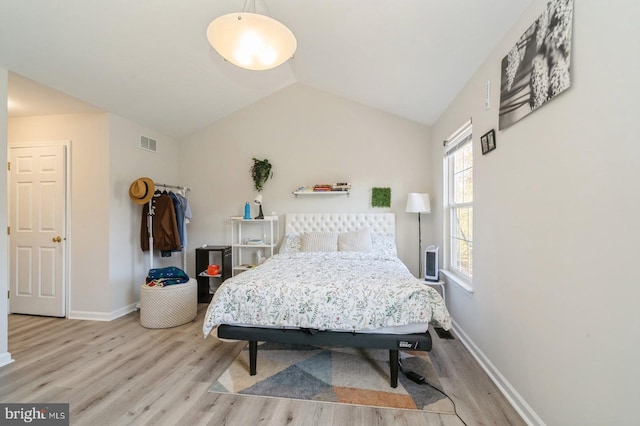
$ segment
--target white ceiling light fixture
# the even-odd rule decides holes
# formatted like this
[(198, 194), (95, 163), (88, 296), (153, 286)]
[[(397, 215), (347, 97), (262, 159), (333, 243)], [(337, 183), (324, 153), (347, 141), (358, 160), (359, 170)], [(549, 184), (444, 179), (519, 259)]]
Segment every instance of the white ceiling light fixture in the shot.
[(255, 0), (245, 0), (243, 11), (224, 15), (213, 20), (208, 27), (207, 32), (208, 41), (217, 52), (226, 60), (241, 68), (252, 70), (266, 70), (274, 68), (284, 63), (294, 55), (297, 47), (297, 42), (293, 33), (283, 24), (269, 16), (256, 13)]

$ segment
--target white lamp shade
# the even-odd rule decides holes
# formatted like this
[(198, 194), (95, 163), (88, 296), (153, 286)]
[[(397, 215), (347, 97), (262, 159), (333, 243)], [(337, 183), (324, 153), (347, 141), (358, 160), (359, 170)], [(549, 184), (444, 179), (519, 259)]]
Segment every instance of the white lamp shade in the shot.
[(261, 205), (262, 203), (262, 198), (263, 200), (262, 194), (259, 194), (255, 197), (254, 202), (257, 205)]
[(411, 213), (431, 213), (430, 204), (430, 199), (429, 194), (425, 193), (409, 193), (407, 199), (406, 212)]
[(295, 36), (286, 26), (276, 20), (264, 15), (246, 12), (239, 12), (220, 16), (212, 21), (207, 30), (207, 37), (209, 42), (224, 59), (242, 68), (252, 70), (267, 70), (278, 66), (290, 59), (296, 51), (297, 43)]

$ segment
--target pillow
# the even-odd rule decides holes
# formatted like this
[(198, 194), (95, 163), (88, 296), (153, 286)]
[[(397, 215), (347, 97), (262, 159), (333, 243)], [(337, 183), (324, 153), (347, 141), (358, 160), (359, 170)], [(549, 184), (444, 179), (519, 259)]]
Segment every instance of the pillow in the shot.
[(337, 251), (337, 245), (338, 233), (334, 232), (307, 232), (301, 235), (301, 239), (300, 252), (333, 252)]
[(359, 231), (344, 232), (339, 234), (337, 242), (338, 247), (338, 251), (370, 252), (372, 249), (372, 243), (369, 229), (357, 230)]
[(301, 251), (301, 239), (300, 235), (296, 234), (286, 234), (279, 250), (279, 253), (296, 253)]
[(372, 247), (372, 252), (380, 257), (385, 258), (397, 257), (397, 251), (395, 241), (395, 236), (388, 234), (379, 234), (371, 233)]

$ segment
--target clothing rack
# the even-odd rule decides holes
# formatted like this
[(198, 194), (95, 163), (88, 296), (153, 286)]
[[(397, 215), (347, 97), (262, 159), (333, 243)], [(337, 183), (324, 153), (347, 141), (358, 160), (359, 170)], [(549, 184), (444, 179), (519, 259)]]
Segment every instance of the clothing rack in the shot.
[[(153, 202), (153, 198), (148, 202), (149, 206), (149, 211), (147, 225), (147, 229), (149, 237), (149, 269), (153, 269), (153, 263), (154, 265), (153, 257), (154, 253), (153, 246), (153, 219), (154, 213)], [(176, 189), (183, 191), (185, 193), (191, 190), (190, 188), (185, 186), (173, 185), (158, 183), (154, 183), (157, 190), (158, 187)], [(187, 246), (182, 247), (183, 269), (186, 273), (187, 263)]]
[(175, 185), (171, 185), (159, 183), (155, 183), (155, 186), (158, 187), (169, 188), (173, 189), (177, 189), (182, 190), (186, 192), (192, 190), (188, 187)]

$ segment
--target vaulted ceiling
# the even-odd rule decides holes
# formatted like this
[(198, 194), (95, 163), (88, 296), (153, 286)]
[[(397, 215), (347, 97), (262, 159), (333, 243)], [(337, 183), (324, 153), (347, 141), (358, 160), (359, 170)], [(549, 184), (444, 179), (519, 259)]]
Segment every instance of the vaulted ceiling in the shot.
[(289, 27), (297, 37), (298, 49), (294, 58), (278, 68), (267, 71), (246, 71), (226, 62), (215, 52), (206, 39), (207, 25), (217, 16), (242, 10), (244, 0), (62, 0), (0, 0), (0, 66), (11, 71), (9, 85), (10, 116), (102, 110), (109, 111), (176, 138), (182, 138), (245, 106), (297, 82), (428, 125), (432, 125), (532, 0), (267, 0), (268, 13), (260, 0), (256, 2), (257, 11), (269, 14)]

